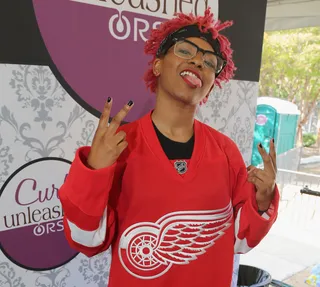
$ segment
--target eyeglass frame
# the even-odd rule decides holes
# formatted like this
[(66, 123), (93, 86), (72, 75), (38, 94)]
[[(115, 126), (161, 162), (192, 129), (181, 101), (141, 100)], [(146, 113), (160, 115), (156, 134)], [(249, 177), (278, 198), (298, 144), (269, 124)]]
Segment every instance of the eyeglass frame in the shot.
[[(189, 59), (193, 59), (200, 51), (203, 55), (203, 56), (207, 53), (209, 53), (215, 55), (215, 56), (220, 58), (223, 62), (222, 66), (219, 72), (215, 72), (215, 77), (217, 78), (221, 73), (225, 67), (227, 63), (227, 62), (224, 58), (221, 53), (218, 53), (214, 51), (206, 50), (201, 48), (197, 45), (191, 41), (188, 40), (184, 38), (175, 38), (171, 40), (174, 42), (174, 50), (175, 52), (175, 47), (178, 42), (186, 42), (190, 44), (196, 48), (197, 49), (197, 53), (191, 58)], [(174, 52), (176, 56), (180, 57), (181, 58), (180, 56), (176, 55), (176, 53)], [(185, 57), (184, 59), (186, 59)]]

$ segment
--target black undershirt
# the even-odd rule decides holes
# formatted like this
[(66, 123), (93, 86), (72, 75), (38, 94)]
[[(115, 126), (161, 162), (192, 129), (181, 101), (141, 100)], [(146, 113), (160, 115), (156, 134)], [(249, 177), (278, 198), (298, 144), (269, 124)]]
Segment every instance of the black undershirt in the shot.
[[(157, 136), (162, 147), (169, 160), (184, 159), (189, 159), (191, 158), (194, 146), (194, 134), (188, 142), (184, 143), (177, 142), (173, 141), (162, 134), (155, 125), (154, 123), (153, 123)], [(258, 212), (261, 216), (266, 211), (262, 211), (258, 210)]]
[(184, 159), (186, 160), (191, 158), (194, 146), (194, 135), (191, 137), (189, 141), (185, 143), (177, 142), (174, 141), (168, 138), (160, 132), (153, 122), (153, 124), (157, 135), (157, 136), (162, 147), (165, 153), (169, 160)]

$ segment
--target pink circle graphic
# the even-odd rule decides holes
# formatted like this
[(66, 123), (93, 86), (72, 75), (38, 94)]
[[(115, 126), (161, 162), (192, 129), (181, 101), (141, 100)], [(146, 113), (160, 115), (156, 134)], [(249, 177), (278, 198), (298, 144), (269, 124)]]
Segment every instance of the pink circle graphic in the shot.
[(258, 116), (257, 114), (256, 123), (257, 125), (262, 126), (263, 126), (267, 123), (268, 119), (266, 115), (260, 114)]

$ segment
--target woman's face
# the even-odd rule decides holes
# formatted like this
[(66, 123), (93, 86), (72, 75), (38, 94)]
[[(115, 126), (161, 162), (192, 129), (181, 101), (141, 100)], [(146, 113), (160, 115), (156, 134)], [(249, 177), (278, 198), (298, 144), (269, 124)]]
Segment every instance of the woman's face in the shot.
[[(211, 92), (215, 79), (215, 71), (207, 66), (204, 62), (202, 52), (198, 52), (192, 59), (185, 59), (180, 57), (175, 54), (173, 45), (164, 57), (155, 61), (154, 66), (154, 70), (160, 74), (158, 80), (158, 92), (160, 95), (164, 93), (171, 96), (177, 100), (189, 105), (197, 105)], [(186, 39), (204, 50), (213, 51), (212, 46), (204, 40), (193, 37)], [(185, 52), (182, 45), (182, 48), (175, 51), (183, 53)]]

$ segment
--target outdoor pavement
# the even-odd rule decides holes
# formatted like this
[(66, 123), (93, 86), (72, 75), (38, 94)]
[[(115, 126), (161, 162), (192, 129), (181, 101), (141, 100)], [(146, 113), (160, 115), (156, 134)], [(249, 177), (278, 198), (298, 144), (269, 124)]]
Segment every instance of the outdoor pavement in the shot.
[(284, 282), (291, 285), (291, 286), (300, 287), (310, 287), (309, 285), (305, 283), (305, 279), (309, 276), (312, 268), (311, 267), (306, 269), (292, 276), (286, 280)]
[(310, 267), (320, 263), (320, 197), (299, 194), (301, 187), (289, 185), (282, 190), (282, 199), (280, 205), (278, 219), (268, 234), (260, 244), (260, 245), (247, 254), (241, 255), (240, 264), (252, 265), (263, 269), (269, 272), (273, 278), (282, 281), (291, 282), (294, 287), (302, 287), (307, 285), (303, 283), (306, 278), (310, 273)]

